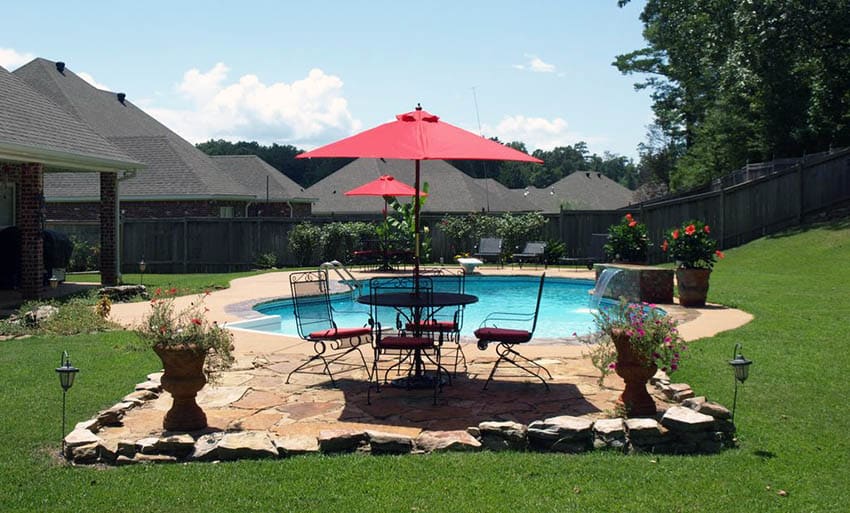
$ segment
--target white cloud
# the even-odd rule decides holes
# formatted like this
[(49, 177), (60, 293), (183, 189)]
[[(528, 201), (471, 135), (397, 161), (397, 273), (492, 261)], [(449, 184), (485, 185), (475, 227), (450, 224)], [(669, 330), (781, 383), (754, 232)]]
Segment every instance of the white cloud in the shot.
[(214, 138), (237, 140), (256, 140), (262, 143), (275, 142), (307, 147), (350, 134), (360, 128), (361, 123), (352, 117), (346, 100), (342, 95), (342, 79), (313, 68), (307, 76), (290, 84), (282, 82), (265, 84), (256, 75), (248, 74), (231, 83), (227, 81), (229, 69), (224, 63), (218, 63), (205, 73), (195, 68), (186, 72), (176, 90), (191, 102), (191, 108), (175, 110), (151, 107), (145, 110), (164, 124), (192, 142), (199, 142)]
[(533, 71), (531, 72), (547, 73), (551, 73), (556, 70), (556, 66), (552, 64), (544, 62), (544, 61), (535, 55), (525, 54), (527, 62), (523, 64), (517, 64), (513, 65), (514, 69)]
[(86, 72), (76, 72), (77, 75), (91, 85), (96, 88), (102, 90), (111, 91), (109, 86), (102, 84), (96, 81), (92, 75)]
[(529, 117), (521, 115), (505, 116), (499, 123), (494, 126), (484, 125), (484, 132), (489, 136), (495, 136), (504, 142), (510, 142), (517, 141), (525, 143), (528, 150), (532, 151), (536, 149), (550, 150), (556, 147), (571, 145), (581, 141), (591, 144), (596, 144), (606, 141), (604, 137), (585, 136), (570, 130), (567, 121), (561, 118), (550, 119)]
[(0, 48), (0, 66), (10, 71), (11, 71), (35, 58), (34, 54), (26, 53), (20, 53), (13, 49), (9, 48)]

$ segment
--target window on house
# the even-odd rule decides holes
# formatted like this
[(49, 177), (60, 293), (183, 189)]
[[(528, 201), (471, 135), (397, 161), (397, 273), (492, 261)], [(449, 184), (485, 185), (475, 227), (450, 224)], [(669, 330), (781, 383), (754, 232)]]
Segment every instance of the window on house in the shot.
[(219, 209), (219, 217), (222, 218), (233, 218), (234, 216), (234, 207), (232, 206), (220, 206)]

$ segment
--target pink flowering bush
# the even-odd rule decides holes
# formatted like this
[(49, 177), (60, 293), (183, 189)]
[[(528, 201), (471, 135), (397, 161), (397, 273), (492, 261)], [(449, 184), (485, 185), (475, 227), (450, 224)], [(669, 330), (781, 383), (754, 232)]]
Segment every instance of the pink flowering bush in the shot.
[(613, 304), (595, 314), (595, 322), (599, 332), (591, 341), (591, 360), (602, 374), (600, 380), (616, 369), (617, 352), (611, 337), (616, 333), (622, 333), (628, 336), (634, 354), (642, 358), (647, 365), (656, 364), (660, 370), (671, 373), (679, 368), (682, 355), (687, 348), (677, 329), (677, 322), (654, 305), (646, 303), (630, 303), (623, 298), (619, 303)]
[(233, 346), (231, 333), (216, 323), (208, 320), (205, 314), (210, 310), (204, 306), (204, 299), (209, 293), (200, 296), (186, 307), (178, 310), (175, 305), (177, 290), (173, 288), (165, 292), (157, 288), (150, 303), (152, 309), (143, 319), (141, 324), (135, 329), (142, 346), (152, 348), (156, 346), (176, 347), (181, 346), (191, 346), (206, 353), (205, 371), (209, 379), (215, 377), (216, 372), (230, 367), (234, 360), (232, 353)]

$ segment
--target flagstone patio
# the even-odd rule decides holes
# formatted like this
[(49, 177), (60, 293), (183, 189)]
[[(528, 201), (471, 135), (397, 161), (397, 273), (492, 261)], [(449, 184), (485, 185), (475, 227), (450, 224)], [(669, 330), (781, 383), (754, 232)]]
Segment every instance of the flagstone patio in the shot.
[[(430, 390), (409, 390), (383, 386), (380, 394), (372, 394), (372, 405), (366, 402), (367, 374), (362, 368), (336, 374), (338, 386), (334, 387), (327, 376), (298, 373), (286, 384), (287, 374), (312, 352), (312, 345), (296, 338), (239, 331), (235, 333), (236, 365), (222, 375), (219, 384), (207, 386), (198, 396), (198, 402), (207, 413), (211, 431), (261, 431), (274, 438), (305, 437), (314, 439), (327, 430), (370, 430), (413, 437), (424, 431), (464, 430), (485, 421), (502, 420), (528, 424), (532, 421), (564, 415), (597, 419), (614, 416), (616, 399), (622, 390), (622, 381), (614, 374), (598, 385), (598, 372), (585, 355), (586, 349), (581, 343), (532, 343), (524, 346), (523, 353), (549, 369), (553, 376), (548, 393), (539, 381), (501, 369), (486, 391), (482, 387), (497, 356), (493, 347), (481, 352), (471, 340), (462, 345), (469, 364), (467, 372), (458, 372), (449, 385), (444, 386), (434, 406)], [(213, 292), (206, 300), (210, 318), (221, 321), (233, 321), (256, 315), (250, 308), (252, 304), (270, 298), (288, 296), (288, 273), (280, 272), (235, 280), (229, 289)], [(96, 435), (106, 442), (162, 436), (162, 418), (172, 402), (168, 393), (157, 393), (155, 383), (137, 388), (153, 388), (155, 393), (126, 412), (120, 426), (102, 427)], [(745, 324), (751, 317), (746, 313), (726, 308), (684, 309), (674, 305), (664, 305), (665, 309), (683, 321), (679, 331), (690, 341)], [(146, 303), (115, 304), (112, 311), (113, 319), (129, 326), (137, 322), (149, 307)], [(590, 272), (548, 269), (549, 276), (593, 277)], [(483, 268), (485, 274), (517, 274), (516, 270)], [(662, 410), (666, 408), (665, 399), (659, 395), (656, 402)], [(367, 361), (371, 361), (370, 346), (363, 347)], [(180, 298), (187, 302), (195, 298)]]

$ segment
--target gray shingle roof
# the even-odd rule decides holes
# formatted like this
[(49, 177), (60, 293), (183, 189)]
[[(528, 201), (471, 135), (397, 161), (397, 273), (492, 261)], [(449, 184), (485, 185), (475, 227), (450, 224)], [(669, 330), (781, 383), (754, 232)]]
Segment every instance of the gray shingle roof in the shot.
[[(94, 88), (66, 67), (61, 74), (57, 69), (54, 62), (38, 58), (15, 70), (14, 74), (67, 111), (89, 125), (100, 135), (125, 152), (145, 164), (146, 168), (135, 176), (121, 183), (121, 197), (170, 198), (179, 197), (253, 199), (255, 195), (219, 168), (208, 156), (137, 107), (128, 98), (121, 102), (115, 93)], [(65, 189), (58, 194), (64, 197), (94, 197), (99, 193), (92, 187), (93, 179), (84, 177), (71, 177), (62, 180)], [(56, 195), (56, 188), (52, 182), (59, 179), (47, 174), (45, 178), (46, 196)]]
[[(477, 181), (442, 160), (421, 161), (420, 179), (422, 183), (429, 182), (429, 195), (422, 212), (445, 213), (463, 213), (487, 210), (488, 203), (490, 212), (523, 212), (536, 210), (534, 206), (519, 196), (492, 189), (486, 190)], [(305, 192), (308, 196), (319, 198), (313, 206), (313, 214), (371, 213), (380, 212), (383, 207), (383, 200), (379, 197), (357, 196), (344, 196), (345, 192), (387, 173), (410, 185), (414, 185), (414, 165), (413, 161), (369, 159), (356, 160), (308, 188)], [(402, 198), (402, 202), (409, 201)]]
[(511, 189), (511, 194), (517, 196), (523, 196), (545, 213), (558, 213), (562, 204), (566, 209), (577, 210), (614, 210), (627, 206), (634, 201), (634, 192), (603, 175), (594, 172), (576, 171), (558, 181), (549, 187), (543, 188), (530, 187), (526, 189)]
[[(0, 67), (0, 144), (10, 151), (12, 147), (24, 147), (27, 154), (52, 154), (51, 162), (56, 162), (55, 166), (74, 168), (85, 168), (85, 161), (115, 169), (129, 169), (141, 167), (140, 163), (104, 139), (83, 122), (70, 114), (15, 75)], [(61, 161), (68, 161), (64, 166)]]
[(265, 200), (268, 192), (268, 199), (272, 201), (295, 201), (302, 202), (315, 200), (308, 198), (303, 188), (284, 174), (257, 156), (253, 155), (229, 155), (225, 156), (211, 156), (211, 158), (221, 169), (239, 182), (245, 187), (257, 195), (258, 200)]

